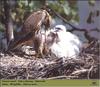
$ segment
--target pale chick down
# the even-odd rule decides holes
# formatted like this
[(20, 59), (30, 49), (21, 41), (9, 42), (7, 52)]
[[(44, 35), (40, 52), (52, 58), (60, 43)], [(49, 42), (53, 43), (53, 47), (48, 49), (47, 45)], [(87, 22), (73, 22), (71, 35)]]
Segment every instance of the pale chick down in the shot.
[(65, 26), (61, 25), (56, 25), (58, 26), (55, 26), (53, 31), (51, 32), (57, 35), (57, 37), (54, 37), (59, 39), (58, 40), (57, 42), (56, 39), (53, 41), (52, 45), (50, 45), (49, 46), (50, 42), (46, 45), (48, 45), (50, 50), (51, 50), (51, 54), (52, 52), (56, 57), (61, 58), (63, 58), (65, 61), (66, 58), (70, 58), (68, 59), (73, 58), (77, 58), (77, 57), (79, 54), (81, 50), (82, 44), (78, 37), (75, 35), (67, 31), (66, 30)]

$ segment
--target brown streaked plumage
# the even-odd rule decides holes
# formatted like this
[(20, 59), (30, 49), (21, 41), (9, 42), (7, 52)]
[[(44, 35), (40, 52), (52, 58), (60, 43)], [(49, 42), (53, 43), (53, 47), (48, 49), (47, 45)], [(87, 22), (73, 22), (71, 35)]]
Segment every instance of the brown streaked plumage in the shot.
[(22, 29), (22, 33), (26, 34), (27, 33), (31, 31), (36, 32), (42, 27), (43, 24), (45, 27), (45, 29), (49, 29), (47, 28), (50, 27), (51, 16), (49, 14), (46, 10), (41, 10), (39, 11), (33, 12), (26, 20), (23, 25)]
[(13, 49), (20, 45), (25, 44), (29, 42), (31, 41), (29, 40), (33, 41), (33, 42), (35, 45), (37, 48), (35, 48), (39, 51), (34, 50), (37, 52), (41, 52), (42, 53), (38, 53), (36, 54), (41, 54), (42, 55), (43, 46), (42, 48), (43, 44), (40, 40), (40, 43), (37, 47), (36, 45), (38, 44), (35, 44), (37, 42), (34, 41), (36, 36), (43, 26), (45, 26), (44, 31), (48, 30), (49, 26), (50, 28), (51, 17), (47, 11), (45, 10), (41, 10), (39, 11), (33, 12), (25, 21), (23, 24), (23, 26), (21, 30), (21, 33), (23, 37), (16, 41), (13, 41), (15, 42), (11, 45), (13, 46), (10, 46), (10, 49)]

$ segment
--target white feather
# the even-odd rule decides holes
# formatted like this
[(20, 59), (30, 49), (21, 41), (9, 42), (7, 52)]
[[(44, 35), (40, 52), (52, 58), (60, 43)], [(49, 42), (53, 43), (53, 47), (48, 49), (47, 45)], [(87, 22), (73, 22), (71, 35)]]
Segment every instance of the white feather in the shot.
[(62, 25), (63, 26), (59, 25), (61, 26), (56, 26), (55, 29), (62, 29), (56, 32), (58, 36), (59, 40), (60, 41), (56, 43), (56, 42), (53, 43), (50, 48), (51, 52), (57, 56), (59, 58), (63, 57), (64, 58), (76, 58), (80, 51), (81, 45), (82, 45), (80, 40), (79, 40), (77, 36), (69, 32), (66, 32), (64, 26)]

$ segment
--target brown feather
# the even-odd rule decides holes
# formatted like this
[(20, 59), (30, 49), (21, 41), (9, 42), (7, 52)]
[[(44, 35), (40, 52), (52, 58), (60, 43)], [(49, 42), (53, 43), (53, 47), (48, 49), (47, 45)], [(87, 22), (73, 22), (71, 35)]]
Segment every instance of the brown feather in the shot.
[[(26, 44), (28, 42), (30, 42), (30, 40), (33, 41), (34, 45), (35, 44), (35, 40), (34, 42), (36, 35), (38, 35), (38, 31), (42, 29), (41, 28), (44, 24), (45, 28), (44, 29), (45, 31), (48, 30), (49, 26), (50, 28), (51, 21), (51, 17), (47, 11), (45, 10), (41, 10), (39, 11), (33, 12), (25, 21), (22, 28), (21, 33), (23, 37), (16, 41), (15, 39), (15, 41), (11, 48), (15, 48), (19, 46), (19, 45)], [(44, 48), (43, 49), (42, 45), (45, 44), (40, 41), (39, 45), (37, 46), (36, 51), (39, 50), (41, 50), (41, 52)], [(39, 53), (42, 54), (42, 53), (43, 52)], [(38, 52), (37, 54), (39, 54)]]
[(49, 22), (51, 21), (49, 21), (50, 17), (49, 18), (50, 15), (46, 12), (48, 11), (42, 10), (41, 11), (33, 12), (26, 20), (23, 25), (22, 32), (25, 34), (31, 31), (35, 31), (34, 32), (38, 31), (43, 24), (46, 26), (46, 24), (49, 28), (50, 24)]

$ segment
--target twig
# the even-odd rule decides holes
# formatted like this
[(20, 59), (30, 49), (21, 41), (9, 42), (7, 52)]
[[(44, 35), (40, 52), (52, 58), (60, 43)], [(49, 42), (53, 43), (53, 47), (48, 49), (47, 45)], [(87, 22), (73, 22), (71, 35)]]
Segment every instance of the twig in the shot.
[(74, 78), (78, 78), (78, 76), (56, 76), (56, 77), (44, 78), (40, 78), (46, 80), (59, 79), (69, 79)]
[(91, 70), (92, 72), (93, 66), (91, 66), (91, 67), (88, 71), (88, 72), (87, 76), (89, 80), (91, 78), (89, 77), (90, 75)]
[(89, 70), (87, 76), (89, 80), (90, 78), (89, 75), (90, 77), (90, 72), (91, 72), (94, 66), (93, 67), (94, 61), (94, 60), (95, 59), (91, 58), (93, 62), (92, 62), (91, 66), (92, 65), (90, 69)]
[(83, 70), (78, 70), (73, 72), (71, 75), (76, 75), (77, 74), (78, 75), (82, 73), (88, 72), (88, 69), (81, 69)]
[[(86, 29), (82, 29), (75, 26), (70, 23), (58, 13), (53, 9), (49, 6), (47, 6), (47, 9), (49, 9), (58, 17), (66, 23), (73, 28), (71, 31), (74, 31), (75, 29), (81, 31), (86, 31)], [(100, 30), (98, 29), (90, 29), (91, 31), (95, 31), (100, 32)]]
[(49, 6), (46, 7), (51, 10), (54, 14), (62, 20), (73, 28), (75, 29), (79, 29), (77, 28), (71, 24), (65, 19), (61, 16), (54, 10)]

